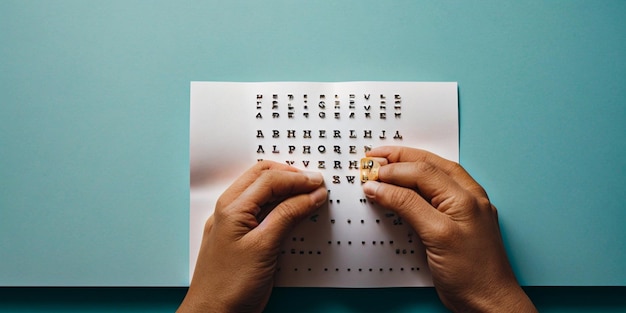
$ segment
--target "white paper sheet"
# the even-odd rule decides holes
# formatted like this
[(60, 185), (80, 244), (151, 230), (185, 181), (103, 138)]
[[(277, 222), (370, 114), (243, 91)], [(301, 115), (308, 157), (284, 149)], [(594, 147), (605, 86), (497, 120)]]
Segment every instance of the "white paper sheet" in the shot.
[(276, 286), (357, 287), (432, 286), (432, 278), (426, 263), (424, 250), (414, 231), (394, 214), (366, 201), (362, 191), (358, 169), (350, 168), (350, 162), (358, 162), (365, 154), (365, 146), (402, 145), (425, 149), (457, 162), (459, 152), (457, 83), (405, 82), (352, 82), (330, 83), (291, 82), (249, 83), (211, 82), (191, 82), (191, 99), (190, 169), (191, 173), (190, 242), (190, 278), (193, 274), (205, 221), (212, 213), (217, 198), (240, 174), (260, 159), (291, 163), (298, 168), (323, 173), (329, 192), (329, 203), (298, 226), (283, 244), (276, 279)]

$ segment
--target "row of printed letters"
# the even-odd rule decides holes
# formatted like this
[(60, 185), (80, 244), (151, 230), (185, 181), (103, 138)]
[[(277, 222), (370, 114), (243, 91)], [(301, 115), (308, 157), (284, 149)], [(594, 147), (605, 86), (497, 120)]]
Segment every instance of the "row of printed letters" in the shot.
[[(348, 160), (348, 170), (359, 170), (359, 161), (355, 160)], [(335, 160), (333, 163), (332, 168), (337, 170), (341, 170), (343, 169), (341, 161)], [(332, 184), (339, 184), (341, 181), (341, 176), (337, 175), (332, 175)], [(326, 161), (321, 160), (317, 162), (317, 169), (326, 169)], [(354, 175), (346, 175), (345, 178), (347, 183), (354, 183), (356, 176)], [(305, 168), (309, 168), (310, 165), (315, 166), (308, 160), (302, 160), (302, 164)], [(296, 166), (296, 160), (286, 160), (285, 162), (289, 165)], [(256, 159), (260, 162), (264, 159)]]
[[(387, 119), (387, 112), (379, 112), (379, 119)], [(319, 118), (323, 119), (326, 118), (326, 112), (322, 111), (318, 113)], [(334, 119), (341, 119), (341, 112), (334, 112)], [(280, 112), (272, 112), (272, 118), (280, 118)], [(364, 117), (370, 119), (368, 118), (372, 118), (371, 112), (364, 112)], [(294, 118), (294, 112), (287, 112), (287, 118)], [(258, 112), (256, 115), (256, 119), (262, 119), (263, 117), (262, 113)], [(401, 112), (395, 112), (394, 115), (395, 118), (401, 118)], [(352, 119), (356, 117), (355, 112), (350, 112), (349, 117)], [(303, 116), (306, 118), (309, 118), (309, 112), (303, 112)]]
[[(362, 138), (367, 139), (373, 139), (373, 134), (372, 130), (363, 130), (363, 134)], [(313, 130), (302, 130), (302, 138), (313, 138), (312, 136)], [(286, 130), (287, 138), (297, 138), (295, 129)], [(326, 138), (331, 136), (327, 134), (327, 130), (318, 130), (318, 134), (317, 138)], [(332, 138), (337, 139), (341, 138), (341, 130), (332, 130)], [(356, 130), (349, 130), (348, 138), (354, 139), (358, 138)], [(381, 130), (377, 137), (380, 139), (386, 139), (387, 137), (386, 130)], [(281, 130), (272, 130), (272, 138), (280, 138)], [(257, 130), (256, 138), (265, 138), (265, 135), (262, 130)], [(402, 136), (397, 129), (394, 134), (393, 139), (402, 139)]]

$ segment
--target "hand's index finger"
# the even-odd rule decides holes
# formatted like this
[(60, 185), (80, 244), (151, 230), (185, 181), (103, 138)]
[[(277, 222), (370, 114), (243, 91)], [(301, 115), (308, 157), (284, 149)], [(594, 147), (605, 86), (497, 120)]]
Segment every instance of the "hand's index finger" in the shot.
[(257, 163), (247, 170), (232, 183), (220, 197), (217, 203), (230, 203), (233, 201), (256, 180), (260, 177), (263, 172), (269, 170), (279, 170), (293, 172), (298, 172), (298, 169), (295, 168), (286, 164), (278, 163), (270, 161), (262, 161)]
[[(418, 161), (416, 162), (408, 162), (392, 163), (380, 169), (379, 174), (380, 181), (411, 189), (419, 194), (434, 207), (445, 213), (449, 207), (449, 204), (454, 203), (460, 199), (466, 199), (469, 192), (461, 186), (455, 180), (438, 168), (427, 162)], [(446, 202), (448, 205), (440, 206)]]
[(321, 174), (308, 172), (296, 172), (276, 170), (266, 170), (240, 194), (235, 201), (239, 204), (244, 204), (231, 206), (238, 210), (247, 210), (251, 208), (259, 208), (265, 205), (280, 202), (285, 199), (299, 194), (308, 193), (318, 188), (323, 182), (323, 178)]
[(366, 153), (367, 156), (386, 158), (390, 163), (403, 162), (426, 162), (438, 167), (449, 175), (451, 170), (453, 172), (456, 163), (452, 161), (443, 158), (433, 153), (424, 150), (398, 146), (383, 146), (374, 148)]
[(422, 162), (427, 163), (437, 168), (452, 178), (458, 184), (465, 189), (478, 196), (488, 197), (483, 188), (470, 176), (460, 164), (441, 157), (435, 154), (424, 150), (397, 146), (381, 146), (368, 151), (365, 155), (373, 157), (382, 157), (387, 159), (390, 163), (407, 162)]

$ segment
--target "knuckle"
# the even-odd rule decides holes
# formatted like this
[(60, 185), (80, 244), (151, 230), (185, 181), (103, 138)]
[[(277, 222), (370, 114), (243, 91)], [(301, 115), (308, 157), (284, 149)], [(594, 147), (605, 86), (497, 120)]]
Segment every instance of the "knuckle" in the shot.
[(490, 200), (486, 197), (475, 197), (471, 194), (467, 194), (458, 198), (457, 202), (460, 208), (468, 214), (467, 218), (476, 218), (477, 216), (485, 214), (497, 217), (497, 211), (496, 207), (491, 204)]
[(258, 170), (260, 171), (264, 171), (273, 167), (276, 163), (272, 161), (268, 160), (264, 160), (257, 162), (254, 167)]
[(213, 221), (214, 217), (212, 216), (211, 215), (206, 221), (204, 225), (204, 232), (205, 234), (210, 233), (213, 227)]
[(495, 211), (495, 207), (493, 206), (488, 198), (484, 197), (479, 197), (475, 200), (478, 207), (484, 210), (491, 211), (491, 212)]
[(228, 217), (227, 210), (227, 206), (216, 206), (212, 218), (213, 218), (219, 221), (223, 220)]
[(492, 214), (497, 220), (498, 216), (498, 211), (496, 207), (494, 205), (490, 203), (488, 207), (488, 212)]
[(273, 191), (273, 186), (278, 183), (281, 182), (280, 178), (277, 172), (276, 171), (266, 170), (261, 173), (257, 179), (257, 183), (259, 188), (264, 189), (268, 188)]
[(264, 170), (264, 171), (260, 173), (258, 178), (256, 179), (264, 183), (270, 182), (274, 179), (276, 178), (276, 172), (274, 171), (268, 170)]
[(473, 197), (472, 199), (474, 210), (478, 212), (485, 213), (490, 215), (497, 216), (497, 212), (496, 208), (495, 208), (487, 197)]
[(456, 195), (455, 199), (459, 206), (460, 207), (466, 210), (476, 210), (481, 208), (481, 206), (479, 203), (479, 199), (476, 198), (471, 196), (471, 194), (464, 193)]
[(224, 198), (224, 195), (222, 195), (217, 199), (215, 207), (215, 211), (216, 213), (220, 211), (229, 204)]

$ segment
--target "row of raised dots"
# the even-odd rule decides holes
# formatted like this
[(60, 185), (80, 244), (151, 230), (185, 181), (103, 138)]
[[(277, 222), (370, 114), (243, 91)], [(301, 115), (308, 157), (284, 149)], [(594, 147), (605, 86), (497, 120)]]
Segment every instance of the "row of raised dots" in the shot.
[[(369, 268), (365, 269), (363, 268), (359, 268), (354, 271), (362, 272), (366, 271), (367, 272), (374, 272), (377, 270), (374, 268)], [(378, 268), (378, 272), (385, 272), (383, 271), (393, 272), (395, 268)], [(410, 271), (418, 271), (421, 269), (418, 267), (412, 267), (411, 266)], [(403, 267), (401, 267), (396, 270), (402, 271), (409, 270), (408, 268), (406, 269)], [(294, 266), (293, 271), (296, 272), (300, 270), (300, 268)], [(352, 272), (353, 268), (345, 268), (345, 271), (350, 272)], [(332, 271), (332, 269), (326, 268), (324, 268), (323, 271), (326, 272)], [(342, 270), (339, 268), (335, 268), (334, 270), (335, 272), (339, 272)], [(307, 268), (308, 273), (309, 272), (313, 271), (313, 268)], [(277, 271), (281, 271), (281, 267), (277, 267)]]

